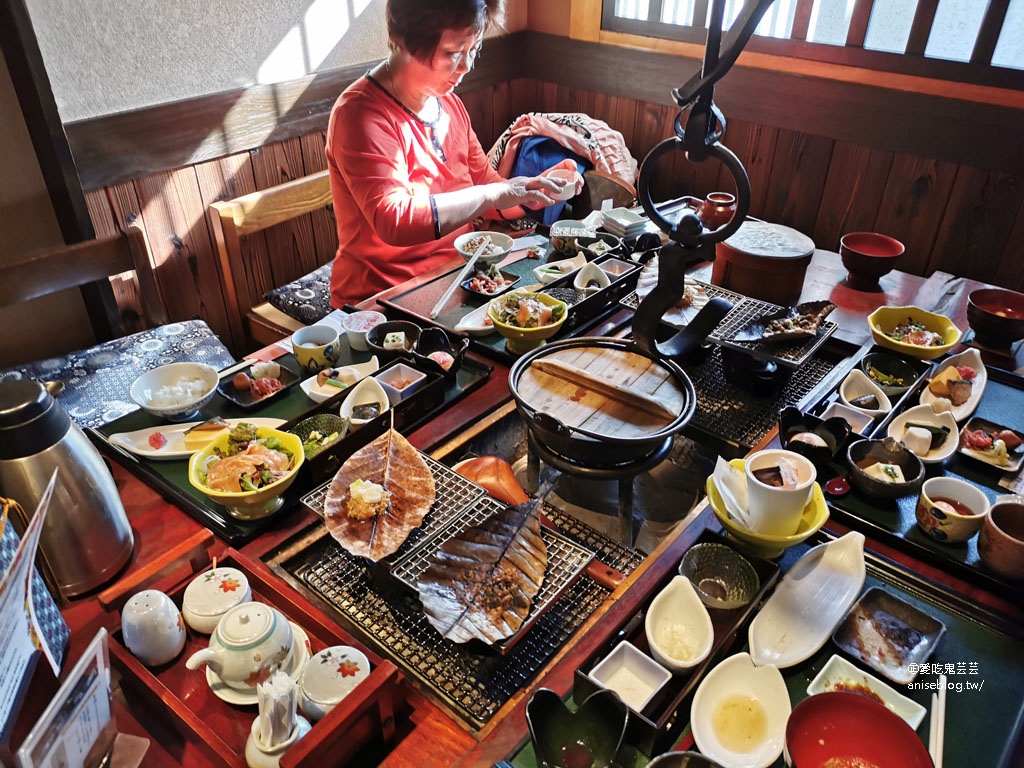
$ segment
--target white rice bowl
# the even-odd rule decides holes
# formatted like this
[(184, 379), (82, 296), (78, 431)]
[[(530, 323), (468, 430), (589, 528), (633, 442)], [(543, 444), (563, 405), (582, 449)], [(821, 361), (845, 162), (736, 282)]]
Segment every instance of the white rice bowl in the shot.
[(157, 417), (173, 421), (185, 421), (211, 400), (218, 384), (219, 376), (217, 370), (211, 366), (201, 363), (182, 362), (164, 365), (142, 374), (131, 384), (130, 393), (132, 400), (144, 410)]

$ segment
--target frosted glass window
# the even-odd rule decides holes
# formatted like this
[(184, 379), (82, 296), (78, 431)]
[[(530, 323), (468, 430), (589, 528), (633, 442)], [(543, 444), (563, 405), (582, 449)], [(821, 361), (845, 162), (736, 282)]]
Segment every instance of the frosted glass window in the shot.
[(1024, 0), (1011, 0), (1008, 9), (997, 44), (994, 50), (992, 64), (996, 66), (1018, 69), (1024, 69)]
[[(796, 7), (796, 0), (776, 0), (765, 13), (755, 31), (756, 35), (786, 39), (790, 38)], [(744, 0), (727, 0), (724, 13), (723, 29), (730, 29), (743, 9)], [(713, 0), (709, 0), (707, 16), (703, 25), (707, 27), (710, 21)], [(692, 15), (692, 10), (688, 12)]]
[(845, 46), (854, 5), (854, 0), (815, 0), (809, 22), (807, 39), (811, 42)]
[(661, 21), (665, 23), (690, 26), (693, 22), (693, 0), (665, 0), (662, 7), (662, 12)]
[(988, 3), (977, 0), (940, 0), (925, 51), (926, 57), (969, 62)]
[(919, 0), (875, 0), (865, 37), (864, 48), (866, 49), (900, 53), (904, 53)]
[(616, 0), (615, 7), (615, 15), (622, 18), (648, 20), (649, 4), (648, 0)]

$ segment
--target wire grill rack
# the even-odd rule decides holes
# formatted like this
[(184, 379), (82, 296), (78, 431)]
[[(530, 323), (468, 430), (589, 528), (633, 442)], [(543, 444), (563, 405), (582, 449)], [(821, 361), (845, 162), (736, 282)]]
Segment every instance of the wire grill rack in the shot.
[(697, 365), (687, 365), (686, 372), (693, 382), (697, 395), (696, 411), (689, 425), (741, 446), (747, 452), (761, 441), (776, 425), (779, 412), (785, 405), (798, 405), (836, 366), (836, 360), (813, 357), (789, 374), (786, 383), (770, 396), (755, 396), (749, 391), (729, 382), (723, 367), (721, 348), (715, 346), (705, 359)]
[[(527, 621), (517, 634), (498, 644), (499, 649), (504, 652), (518, 641), (533, 623), (532, 618), (541, 616), (581, 574), (593, 557), (592, 551), (550, 529), (542, 528), (541, 535), (546, 545), (548, 560), (541, 589), (535, 598)], [(410, 550), (392, 564), (391, 574), (412, 591), (416, 593), (418, 577), (427, 569), (431, 558), (441, 545), (471, 526), (477, 525), (505, 507), (488, 496), (479, 499), (440, 534), (422, 545)]]
[[(326, 535), (299, 556), (284, 564), (284, 568), (311, 588), (407, 673), (434, 693), (444, 704), (474, 727), (483, 727), (518, 690), (529, 681), (608, 596), (608, 592), (585, 574), (572, 583), (505, 656), (479, 644), (455, 644), (446, 640), (430, 625), (417, 598), (400, 590), (384, 596), (361, 559), (348, 554)], [(628, 576), (643, 560), (641, 553), (625, 547), (550, 505), (543, 504), (543, 511), (567, 538), (598, 554), (601, 559)]]
[[(461, 514), (469, 504), (485, 495), (484, 489), (429, 456), (421, 453), (435, 480), (435, 501), (420, 527), (414, 529), (397, 552), (404, 553), (416, 547), (422, 541), (438, 533)], [(301, 497), (301, 502), (323, 518), (325, 502), (331, 481), (328, 481)]]
[[(732, 340), (734, 336), (751, 322), (781, 309), (778, 305), (758, 300), (700, 281), (695, 281), (711, 298), (718, 297), (725, 298), (733, 304), (733, 308), (708, 336), (710, 342), (744, 352), (758, 359), (775, 361), (792, 369), (805, 363), (839, 327), (832, 321), (824, 321), (813, 339), (796, 340), (785, 344), (777, 342), (744, 342)], [(634, 311), (639, 307), (640, 299), (635, 290), (620, 301), (620, 305)]]

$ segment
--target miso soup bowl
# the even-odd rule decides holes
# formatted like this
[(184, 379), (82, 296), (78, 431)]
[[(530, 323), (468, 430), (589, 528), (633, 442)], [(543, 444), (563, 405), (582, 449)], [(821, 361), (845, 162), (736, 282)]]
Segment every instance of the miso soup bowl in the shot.
[[(988, 498), (978, 487), (968, 482), (953, 477), (934, 477), (924, 482), (915, 510), (917, 522), (923, 531), (936, 540), (946, 543), (957, 543), (966, 541), (979, 531), (989, 510)], [(963, 514), (935, 505), (938, 499), (954, 501), (969, 510), (971, 514)]]

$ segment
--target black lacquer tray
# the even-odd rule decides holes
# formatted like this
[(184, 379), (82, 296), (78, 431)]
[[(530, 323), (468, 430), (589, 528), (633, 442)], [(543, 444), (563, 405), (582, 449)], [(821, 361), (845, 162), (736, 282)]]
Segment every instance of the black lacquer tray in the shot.
[[(843, 497), (828, 497), (828, 503), (837, 520), (884, 543), (1001, 596), (1019, 603), (1024, 601), (1024, 584), (1014, 584), (988, 570), (981, 561), (977, 549), (977, 534), (964, 543), (946, 544), (929, 537), (916, 523), (915, 510), (918, 494), (912, 494), (891, 500), (867, 499), (853, 490)], [(1024, 429), (1024, 377), (989, 366), (987, 384), (975, 415), (1004, 424), (1019, 431)], [(926, 478), (945, 476), (963, 480), (978, 486), (992, 502), (997, 495), (1012, 493), (998, 484), (1005, 474), (996, 468), (958, 453), (941, 464), (926, 464)], [(928, 383), (923, 378), (894, 404), (893, 410), (886, 418), (876, 420), (868, 436), (876, 439), (885, 437), (890, 422), (903, 411), (919, 403), (920, 393)], [(823, 482), (846, 472), (845, 460), (841, 457), (818, 477)], [(816, 410), (820, 412), (824, 404), (835, 398), (832, 392)]]

